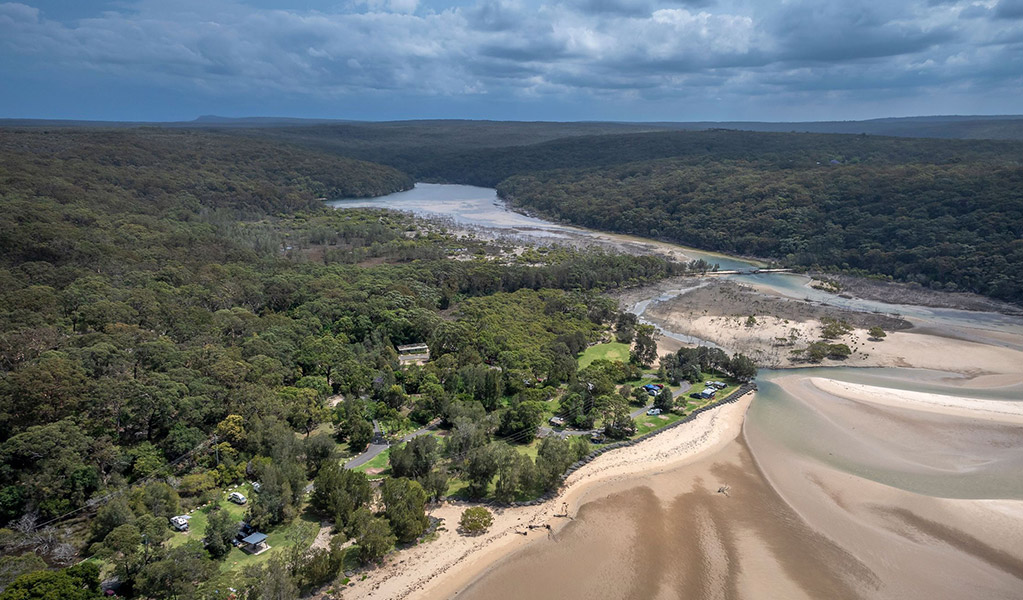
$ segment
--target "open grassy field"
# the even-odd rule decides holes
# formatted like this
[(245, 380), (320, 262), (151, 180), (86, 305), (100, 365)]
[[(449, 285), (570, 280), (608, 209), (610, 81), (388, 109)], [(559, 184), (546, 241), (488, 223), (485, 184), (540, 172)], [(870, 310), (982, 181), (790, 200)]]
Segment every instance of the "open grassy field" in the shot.
[(682, 419), (684, 415), (673, 412), (655, 416), (641, 415), (635, 419), (637, 429), (635, 434), (631, 438), (639, 437), (639, 436), (664, 427)]
[(578, 360), (578, 365), (580, 369), (590, 365), (594, 361), (600, 359), (627, 362), (629, 361), (630, 345), (617, 342), (599, 344), (587, 348), (581, 355)]

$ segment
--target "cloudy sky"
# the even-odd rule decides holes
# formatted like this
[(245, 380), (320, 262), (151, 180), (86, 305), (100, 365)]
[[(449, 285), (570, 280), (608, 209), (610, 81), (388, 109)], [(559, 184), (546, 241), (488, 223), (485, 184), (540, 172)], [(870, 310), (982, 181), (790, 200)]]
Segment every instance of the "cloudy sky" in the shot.
[(122, 120), (189, 120), (199, 115), (324, 117), (360, 119), (465, 118), (573, 120), (818, 120), (942, 114), (1023, 114), (1023, 0), (950, 1), (946, 0), (340, 0), (27, 0), (8, 4), (0, 1), (0, 117), (78, 118)]

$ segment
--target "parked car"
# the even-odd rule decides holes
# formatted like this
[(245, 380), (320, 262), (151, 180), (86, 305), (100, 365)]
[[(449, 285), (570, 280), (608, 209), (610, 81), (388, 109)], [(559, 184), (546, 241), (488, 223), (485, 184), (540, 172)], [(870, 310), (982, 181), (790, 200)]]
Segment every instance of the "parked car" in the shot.
[(590, 436), (590, 441), (594, 443), (602, 443), (605, 441), (605, 437), (603, 433), (597, 432), (593, 432)]
[(657, 416), (661, 414), (662, 413), (661, 409), (657, 408), (652, 408), (645, 413), (649, 416)]
[(251, 485), (253, 492), (258, 493), (261, 491), (261, 486), (260, 482), (251, 482)]
[(228, 497), (229, 501), (237, 504), (242, 505), (246, 504), (247, 498), (242, 494), (238, 492), (232, 492)]
[(239, 530), (235, 538), (240, 541), (255, 531), (247, 522), (243, 521), (239, 523)]

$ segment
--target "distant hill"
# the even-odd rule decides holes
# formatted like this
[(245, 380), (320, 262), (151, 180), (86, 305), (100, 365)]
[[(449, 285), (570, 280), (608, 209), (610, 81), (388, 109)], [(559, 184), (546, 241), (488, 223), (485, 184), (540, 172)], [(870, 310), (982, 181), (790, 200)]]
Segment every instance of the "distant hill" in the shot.
[(789, 122), (700, 122), (671, 124), (681, 129), (702, 130), (717, 128), (766, 132), (794, 132), (864, 134), (903, 137), (947, 138), (958, 139), (1004, 139), (1023, 140), (1023, 117), (1016, 115), (1000, 116), (944, 116), (889, 118), (855, 121)]
[(250, 129), (267, 128), (288, 130), (280, 136), (305, 144), (337, 149), (337, 136), (374, 139), (377, 144), (389, 141), (400, 144), (471, 138), (480, 145), (489, 147), (535, 143), (568, 136), (667, 130), (697, 130), (726, 129), (767, 132), (835, 133), (959, 139), (1023, 139), (1023, 115), (927, 116), (844, 121), (773, 122), (739, 121), (649, 122), (544, 122), (469, 120), (415, 120), (375, 122), (320, 118), (266, 117), (231, 117), (204, 115), (190, 121), (164, 122), (133, 122), (27, 119), (0, 119), (0, 127), (146, 127)]

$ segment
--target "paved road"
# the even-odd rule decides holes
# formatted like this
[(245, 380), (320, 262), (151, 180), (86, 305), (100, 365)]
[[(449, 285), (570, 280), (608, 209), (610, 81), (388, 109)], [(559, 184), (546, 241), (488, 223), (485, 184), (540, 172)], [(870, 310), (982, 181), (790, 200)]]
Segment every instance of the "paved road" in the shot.
[[(374, 419), (374, 438), (367, 450), (355, 457), (345, 464), (345, 468), (351, 469), (356, 468), (365, 464), (380, 454), (391, 446), (384, 438), (377, 422)], [(401, 438), (400, 443), (407, 442), (419, 436), (434, 430), (438, 427), (439, 419)]]

